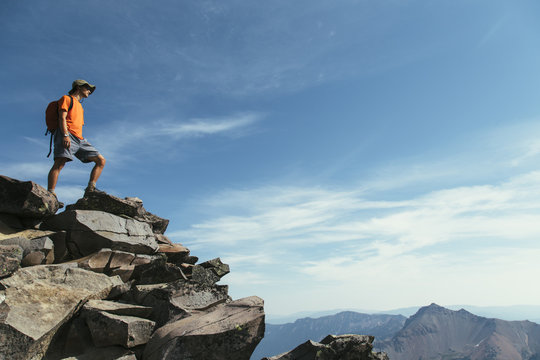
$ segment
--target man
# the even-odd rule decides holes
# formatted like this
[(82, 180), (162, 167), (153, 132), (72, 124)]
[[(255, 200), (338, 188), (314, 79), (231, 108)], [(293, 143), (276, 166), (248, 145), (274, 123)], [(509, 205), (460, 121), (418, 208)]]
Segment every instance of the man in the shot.
[(86, 193), (95, 191), (100, 192), (96, 187), (96, 183), (100, 176), (105, 165), (106, 160), (82, 135), (82, 127), (84, 124), (84, 111), (81, 104), (81, 100), (93, 93), (96, 87), (84, 80), (78, 79), (73, 82), (69, 95), (65, 95), (58, 101), (58, 127), (54, 134), (54, 163), (48, 175), (48, 191), (56, 195), (54, 191), (58, 180), (59, 173), (67, 162), (73, 160), (73, 155), (84, 163), (94, 162), (95, 164), (91, 172), (89, 182), (85, 192)]

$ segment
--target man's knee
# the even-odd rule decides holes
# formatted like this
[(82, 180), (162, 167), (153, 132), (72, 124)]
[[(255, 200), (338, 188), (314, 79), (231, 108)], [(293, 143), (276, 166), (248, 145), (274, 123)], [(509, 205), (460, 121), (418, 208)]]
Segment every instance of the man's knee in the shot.
[(98, 155), (93, 161), (94, 161), (96, 165), (100, 167), (104, 167), (106, 162), (106, 160), (102, 155)]
[(68, 159), (66, 158), (56, 158), (52, 167), (52, 169), (59, 170), (61, 170), (64, 166), (66, 163)]

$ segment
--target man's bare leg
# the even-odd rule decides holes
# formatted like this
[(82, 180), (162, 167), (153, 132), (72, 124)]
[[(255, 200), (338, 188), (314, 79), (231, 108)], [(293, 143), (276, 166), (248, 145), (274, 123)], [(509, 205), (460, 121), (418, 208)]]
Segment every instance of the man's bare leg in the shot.
[(90, 177), (89, 183), (87, 189), (91, 191), (95, 190), (96, 184), (102, 172), (106, 162), (105, 158), (101, 155), (100, 155), (93, 157), (89, 158), (89, 160), (95, 163), (95, 164), (91, 172)]
[(63, 168), (65, 164), (68, 160), (67, 158), (56, 158), (52, 167), (48, 175), (48, 190), (53, 193), (54, 193), (55, 188), (57, 183), (60, 172)]

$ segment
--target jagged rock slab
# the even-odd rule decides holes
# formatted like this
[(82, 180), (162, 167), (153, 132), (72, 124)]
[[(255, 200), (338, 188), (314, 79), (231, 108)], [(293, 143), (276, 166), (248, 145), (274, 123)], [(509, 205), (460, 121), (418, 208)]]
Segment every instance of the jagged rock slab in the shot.
[(152, 320), (156, 321), (158, 327), (159, 327), (170, 321), (176, 320), (186, 316), (193, 310), (204, 310), (216, 304), (222, 303), (230, 300), (228, 293), (228, 286), (224, 285), (205, 286), (201, 284), (182, 280), (178, 280), (170, 283), (147, 285), (138, 285), (129, 293), (123, 297), (126, 301), (135, 303), (153, 308)]
[(198, 265), (193, 266), (190, 270), (191, 280), (196, 282), (210, 286), (218, 282), (222, 277), (230, 272), (229, 265), (221, 262), (220, 258), (215, 258), (215, 259), (207, 261)]
[(9, 276), (19, 269), (22, 258), (23, 253), (23, 249), (18, 245), (0, 245), (0, 278), (3, 278)]
[(105, 248), (143, 254), (151, 254), (157, 252), (159, 248), (149, 224), (132, 219), (125, 218), (101, 211), (85, 210), (73, 210), (64, 212), (48, 219), (43, 225), (46, 228), (56, 230), (67, 230), (66, 242), (69, 249), (73, 256), (79, 257), (86, 256)]
[(145, 318), (149, 318), (152, 312), (152, 308), (144, 306), (122, 303), (113, 301), (101, 300), (89, 300), (84, 306), (84, 310), (89, 311), (91, 310), (96, 311), (101, 311), (117, 315), (122, 315), (138, 317)]
[(149, 224), (155, 233), (163, 234), (168, 226), (169, 220), (161, 218), (145, 210), (140, 199), (136, 198), (127, 198), (123, 199), (104, 193), (91, 192), (86, 194), (74, 204), (67, 206), (66, 210), (93, 210), (106, 211), (111, 214), (128, 216)]
[(124, 315), (116, 315), (103, 311), (99, 311), (91, 308), (87, 308), (84, 313), (84, 317), (92, 335), (93, 342), (98, 347), (102, 347), (116, 345), (120, 345), (127, 348), (131, 348), (148, 342), (155, 326), (155, 322), (145, 319), (137, 317)]
[(21, 263), (22, 266), (31, 266), (43, 264), (52, 264), (54, 260), (53, 242), (48, 236), (38, 238), (30, 239), (22, 237), (17, 237), (1, 240), (0, 239), (0, 244), (5, 245), (19, 245), (23, 250), (23, 257)]
[(159, 243), (159, 252), (164, 253), (167, 257), (167, 261), (174, 264), (178, 265), (185, 262), (188, 258), (190, 254), (190, 250), (180, 244), (163, 244)]
[(221, 360), (249, 360), (253, 351), (264, 335), (264, 319), (263, 300), (257, 297), (249, 297), (213, 307), (212, 311), (199, 313), (166, 325), (156, 330), (146, 347), (143, 356), (143, 360), (192, 359)]
[(373, 346), (372, 345), (374, 337), (365, 335), (351, 335), (329, 335), (319, 342), (309, 340), (290, 351), (276, 356), (263, 358), (262, 360), (388, 360), (388, 356), (383, 353), (372, 353)]
[(59, 204), (55, 196), (36, 183), (29, 181), (25, 182), (0, 175), (0, 212), (23, 217), (41, 218), (55, 214), (59, 208)]
[(2, 292), (0, 308), (0, 358), (13, 360), (41, 358), (45, 353), (57, 329), (72, 317), (87, 299), (101, 299), (106, 297), (113, 286), (121, 284), (121, 280), (117, 278), (110, 278), (105, 275), (63, 265), (42, 265), (20, 269), (10, 277), (0, 281), (0, 285), (6, 289)]

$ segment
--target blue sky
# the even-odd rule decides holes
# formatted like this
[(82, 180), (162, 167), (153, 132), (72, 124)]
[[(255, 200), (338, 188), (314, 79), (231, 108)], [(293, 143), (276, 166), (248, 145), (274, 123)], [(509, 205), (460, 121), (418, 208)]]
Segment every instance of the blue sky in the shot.
[[(78, 2), (57, 0), (53, 1), (2, 1), (0, 13), (2, 140), (0, 144), (0, 173), (46, 186), (48, 140), (44, 135), (44, 109), (49, 102), (68, 92), (72, 80), (83, 77), (98, 88), (84, 103), (86, 124), (84, 134), (109, 160), (97, 186), (117, 196), (140, 196), (148, 210), (171, 220), (167, 234), (204, 260), (220, 256), (233, 270), (224, 280), (234, 298), (257, 295), (265, 299), (266, 312), (273, 315), (338, 308), (387, 309), (436, 303), (479, 305), (540, 304), (540, 291), (533, 280), (540, 277), (540, 168), (539, 110), (540, 80), (540, 4), (534, 1), (352, 1), (147, 1), (131, 0)], [(73, 161), (62, 171), (57, 192), (64, 202), (74, 202), (83, 192), (91, 167)]]

